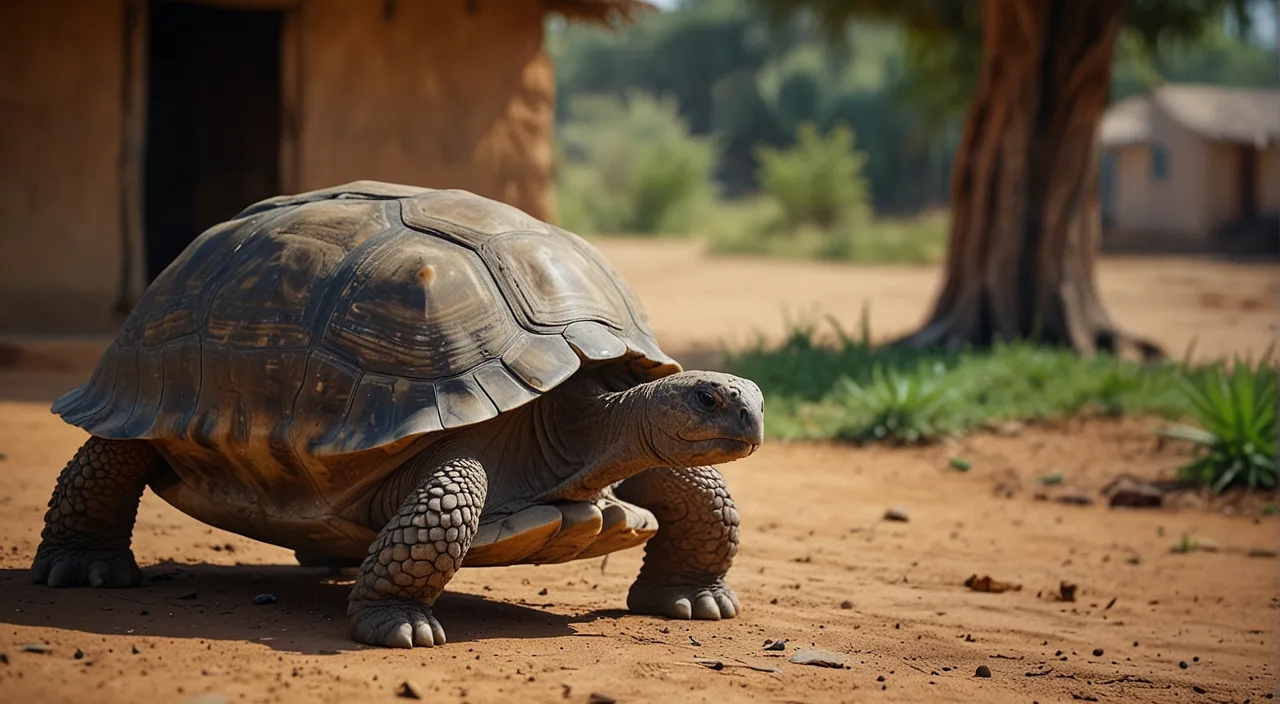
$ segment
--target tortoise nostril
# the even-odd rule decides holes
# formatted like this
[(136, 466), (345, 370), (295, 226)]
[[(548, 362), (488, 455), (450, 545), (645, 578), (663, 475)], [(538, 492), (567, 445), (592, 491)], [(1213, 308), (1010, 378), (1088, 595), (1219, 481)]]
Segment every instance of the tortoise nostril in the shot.
[(744, 423), (747, 423), (749, 419), (747, 410), (744, 408), (739, 411), (740, 420)]

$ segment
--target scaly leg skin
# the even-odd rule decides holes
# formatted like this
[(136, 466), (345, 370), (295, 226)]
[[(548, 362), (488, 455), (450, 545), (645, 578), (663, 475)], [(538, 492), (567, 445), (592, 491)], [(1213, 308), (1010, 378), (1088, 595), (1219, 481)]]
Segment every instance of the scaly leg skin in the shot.
[[(349, 598), (348, 614), (353, 638), (368, 645), (402, 648), (445, 644), (445, 634), (431, 607), (459, 567), (475, 535), (487, 492), (487, 479), (481, 464), (467, 454), (457, 454), (442, 462), (429, 464), (425, 472), (416, 472), (419, 480), (371, 546)], [(411, 466), (402, 471), (417, 471)]]
[(675, 618), (716, 620), (735, 617), (742, 610), (738, 598), (723, 580), (739, 547), (739, 517), (722, 475), (712, 467), (677, 469), (664, 467), (647, 470), (621, 483), (614, 491), (620, 499), (645, 507), (654, 514), (659, 524), (658, 532), (646, 544), (644, 564), (628, 595), (628, 608), (634, 612)]
[(140, 585), (142, 577), (131, 550), (131, 537), (141, 497), (152, 473), (162, 460), (158, 452), (144, 441), (106, 439), (91, 437), (62, 471), (48, 506), (41, 542), (30, 570), (31, 582), (52, 587), (128, 587)]

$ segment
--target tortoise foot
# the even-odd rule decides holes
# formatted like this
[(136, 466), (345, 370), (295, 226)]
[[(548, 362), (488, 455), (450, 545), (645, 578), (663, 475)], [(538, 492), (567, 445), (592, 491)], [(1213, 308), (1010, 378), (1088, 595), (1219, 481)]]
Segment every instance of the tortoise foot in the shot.
[(444, 630), (428, 605), (404, 600), (387, 599), (352, 603), (348, 610), (352, 637), (359, 642), (370, 645), (396, 648), (429, 647), (445, 644), (446, 640)]
[(56, 587), (68, 587), (89, 586), (97, 588), (110, 587), (134, 587), (142, 584), (142, 574), (130, 550), (91, 550), (56, 547), (45, 543), (40, 546), (29, 572), (32, 583)]
[(722, 581), (718, 579), (709, 584), (689, 584), (681, 583), (655, 584), (642, 580), (633, 584), (628, 595), (628, 608), (635, 613), (654, 615), (677, 619), (721, 620), (736, 617), (742, 610), (735, 592)]

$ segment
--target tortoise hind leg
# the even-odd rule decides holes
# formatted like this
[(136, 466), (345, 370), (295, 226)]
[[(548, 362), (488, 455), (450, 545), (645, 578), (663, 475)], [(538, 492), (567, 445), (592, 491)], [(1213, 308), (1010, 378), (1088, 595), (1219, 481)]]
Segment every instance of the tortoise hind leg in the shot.
[(445, 644), (445, 633), (431, 608), (461, 564), (475, 536), (487, 492), (487, 477), (481, 464), (467, 453), (453, 453), (441, 460), (419, 455), (397, 474), (414, 482), (397, 511), (386, 523), (370, 548), (349, 597), (348, 612), (352, 636), (362, 643), (390, 647), (432, 646)]
[(628, 608), (635, 612), (684, 619), (691, 618), (713, 620), (734, 617), (742, 610), (737, 596), (723, 580), (739, 547), (739, 517), (722, 475), (715, 468), (707, 466), (687, 469), (660, 467), (647, 470), (621, 483), (615, 490), (618, 497), (649, 510), (658, 518), (657, 534), (647, 542), (643, 566), (628, 595)]
[(62, 471), (48, 505), (41, 542), (30, 570), (31, 582), (55, 587), (91, 586), (96, 587), (126, 587), (141, 584), (142, 576), (131, 550), (131, 537), (140, 500), (149, 478), (162, 461), (159, 453), (146, 442), (134, 440), (113, 440), (91, 437)]

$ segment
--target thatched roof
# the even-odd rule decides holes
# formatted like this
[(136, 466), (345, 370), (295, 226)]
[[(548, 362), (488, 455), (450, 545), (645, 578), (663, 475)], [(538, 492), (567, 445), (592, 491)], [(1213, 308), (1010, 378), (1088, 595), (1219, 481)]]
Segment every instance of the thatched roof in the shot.
[(657, 6), (642, 0), (544, 0), (544, 7), (547, 12), (560, 14), (568, 20), (612, 26), (634, 22), (640, 13), (657, 10)]
[(1113, 146), (1148, 143), (1154, 139), (1156, 111), (1206, 139), (1261, 146), (1280, 140), (1280, 89), (1250, 89), (1194, 84), (1170, 84), (1120, 102), (1110, 108), (1105, 115), (1101, 127), (1101, 138), (1104, 145)]

